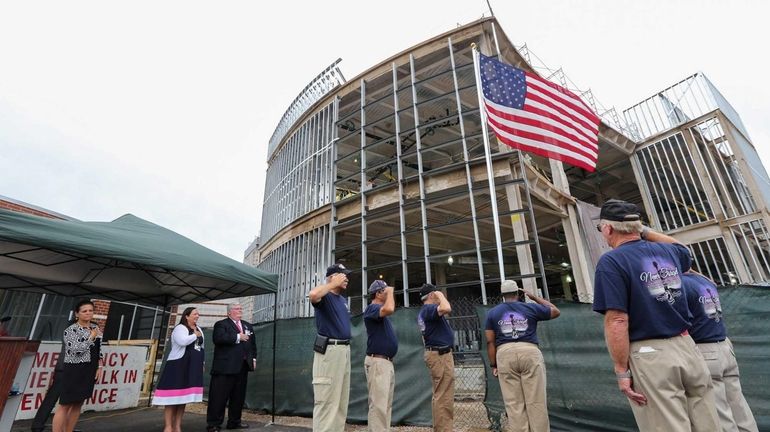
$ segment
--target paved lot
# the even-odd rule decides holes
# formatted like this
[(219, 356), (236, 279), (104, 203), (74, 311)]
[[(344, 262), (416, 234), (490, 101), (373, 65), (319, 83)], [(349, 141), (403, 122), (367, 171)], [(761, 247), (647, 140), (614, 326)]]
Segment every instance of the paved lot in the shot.
[[(154, 431), (163, 432), (163, 409), (142, 407), (123, 410), (104, 412), (91, 412), (83, 414), (76, 427), (84, 432), (120, 432), (124, 431), (139, 432), (149, 432)], [(306, 432), (312, 429), (302, 427), (286, 426), (278, 424), (268, 426), (263, 422), (253, 421), (246, 419), (251, 428), (243, 431)], [(205, 415), (191, 412), (186, 412), (183, 418), (182, 431), (191, 431), (204, 432), (206, 428)], [(14, 423), (11, 432), (29, 432), (31, 420), (21, 420)], [(46, 431), (50, 431), (50, 424), (51, 418)]]

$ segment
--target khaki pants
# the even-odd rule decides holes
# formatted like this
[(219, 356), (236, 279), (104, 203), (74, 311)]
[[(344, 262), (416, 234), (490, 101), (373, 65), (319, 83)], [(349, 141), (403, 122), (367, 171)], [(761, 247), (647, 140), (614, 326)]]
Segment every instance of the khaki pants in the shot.
[(508, 418), (508, 430), (512, 432), (546, 432), (550, 430), (547, 408), (546, 395), (546, 372), (543, 356), (537, 345), (526, 342), (505, 343), (498, 347), (496, 357), (498, 372), (498, 378)]
[(708, 343), (699, 343), (697, 346), (704, 358), (709, 369), (713, 385), (717, 412), (723, 432), (739, 431), (744, 432), (758, 432), (758, 427), (751, 411), (742, 393), (738, 367), (731, 342), (727, 338), (724, 342)]
[(313, 413), (313, 430), (320, 432), (344, 432), (348, 408), (350, 383), (350, 345), (329, 345), (324, 355), (314, 352), (313, 373), (314, 406)]
[(629, 401), (640, 432), (654, 431), (665, 432), (713, 432), (719, 430), (719, 422), (716, 411), (710, 376), (705, 362), (690, 336), (677, 336), (666, 339), (652, 339), (633, 342), (630, 345), (630, 367), (632, 371), (634, 389), (647, 397), (647, 405), (639, 406)]
[(427, 349), (424, 353), (424, 359), (430, 373), (432, 382), (432, 410), (433, 430), (440, 432), (452, 432), (453, 428), (454, 380), (454, 366), (453, 355), (451, 352), (440, 356), (437, 351), (428, 351)]
[(371, 432), (386, 432), (390, 430), (393, 397), (395, 380), (393, 363), (385, 359), (368, 356), (366, 356), (364, 363), (365, 372), (367, 380), (368, 394), (368, 430)]

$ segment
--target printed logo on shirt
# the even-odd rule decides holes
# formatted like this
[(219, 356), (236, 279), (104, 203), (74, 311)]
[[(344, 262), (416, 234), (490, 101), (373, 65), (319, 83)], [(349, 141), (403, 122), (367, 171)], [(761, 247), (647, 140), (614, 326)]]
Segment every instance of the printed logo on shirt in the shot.
[(503, 315), (503, 320), (497, 321), (503, 335), (514, 339), (518, 339), (522, 333), (526, 332), (528, 328), (528, 322), (525, 316), (517, 312), (511, 312)]
[(673, 305), (678, 298), (682, 295), (681, 288), (681, 281), (678, 269), (672, 263), (658, 259), (653, 259), (644, 265), (645, 270), (640, 275), (640, 279), (651, 295), (655, 297), (657, 301), (666, 302)]
[(700, 294), (699, 298), (699, 302), (702, 306), (707, 317), (717, 322), (721, 322), (722, 312), (721, 304), (717, 290), (713, 287), (706, 285), (701, 285), (697, 288)]
[(424, 335), (425, 331), (426, 328), (425, 323), (422, 317), (422, 315), (418, 315), (417, 320), (418, 328), (419, 328), (421, 333)]

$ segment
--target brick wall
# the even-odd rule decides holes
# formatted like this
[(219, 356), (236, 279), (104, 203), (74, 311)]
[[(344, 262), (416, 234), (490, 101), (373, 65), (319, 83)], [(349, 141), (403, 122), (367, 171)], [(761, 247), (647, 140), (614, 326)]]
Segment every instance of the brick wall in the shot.
[(92, 299), (94, 306), (94, 317), (92, 321), (98, 324), (101, 331), (104, 331), (106, 322), (110, 307), (111, 302), (106, 300), (102, 300)]
[(22, 204), (0, 199), (0, 209), (2, 209), (14, 211), (29, 214), (50, 218), (58, 219), (62, 219), (61, 217), (53, 214), (48, 213), (44, 211), (29, 207)]

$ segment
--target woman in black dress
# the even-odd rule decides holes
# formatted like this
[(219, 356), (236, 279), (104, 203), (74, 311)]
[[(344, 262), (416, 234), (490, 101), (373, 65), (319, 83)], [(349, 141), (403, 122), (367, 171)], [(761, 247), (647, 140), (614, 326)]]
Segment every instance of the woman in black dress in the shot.
[(59, 406), (55, 413), (53, 421), (53, 432), (72, 432), (78, 420), (84, 401), (92, 396), (95, 383), (99, 378), (102, 370), (99, 364), (101, 354), (100, 349), (102, 335), (97, 325), (90, 322), (94, 313), (94, 304), (88, 300), (78, 302), (74, 309), (76, 320), (73, 324), (65, 329), (63, 338), (64, 348), (64, 367), (57, 379), (62, 379), (62, 392), (59, 399)]

